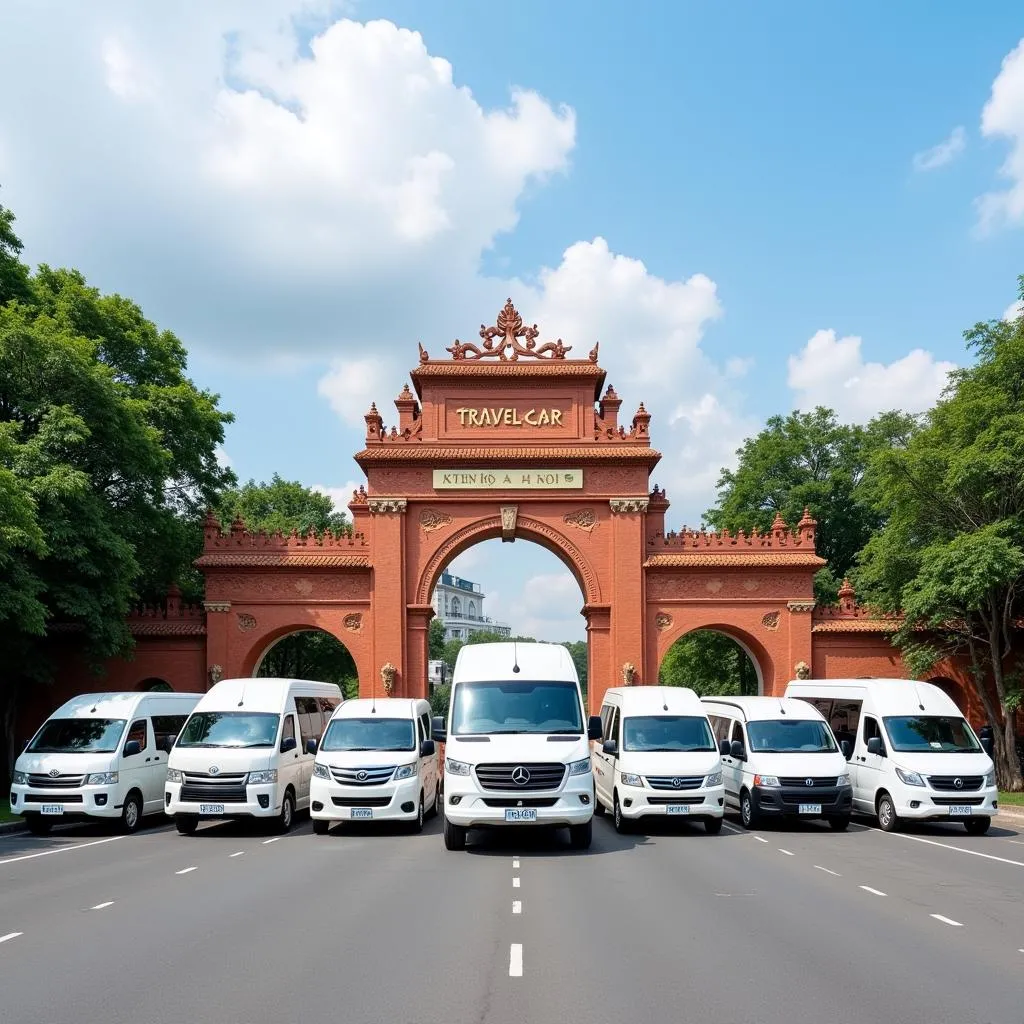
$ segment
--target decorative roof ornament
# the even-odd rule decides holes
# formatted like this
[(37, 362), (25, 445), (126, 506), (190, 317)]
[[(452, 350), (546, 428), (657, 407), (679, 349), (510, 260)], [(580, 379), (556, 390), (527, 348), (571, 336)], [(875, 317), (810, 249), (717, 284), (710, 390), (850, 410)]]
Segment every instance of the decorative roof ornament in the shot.
[(454, 360), (496, 358), (502, 361), (516, 362), (522, 356), (542, 359), (563, 360), (572, 347), (565, 346), (560, 339), (537, 346), (537, 339), (540, 333), (536, 325), (525, 326), (522, 318), (509, 298), (497, 317), (495, 326), (489, 327), (482, 325), (479, 333), (483, 341), (481, 346), (456, 340), (452, 346), (447, 348)]

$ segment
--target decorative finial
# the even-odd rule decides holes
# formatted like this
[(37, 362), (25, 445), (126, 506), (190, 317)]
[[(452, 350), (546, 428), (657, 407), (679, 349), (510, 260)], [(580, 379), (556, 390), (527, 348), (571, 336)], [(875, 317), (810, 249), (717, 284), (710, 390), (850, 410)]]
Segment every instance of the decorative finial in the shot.
[(811, 515), (808, 507), (805, 506), (802, 517), (798, 524), (798, 529), (804, 529), (817, 526), (817, 522)]
[(780, 531), (784, 531), (787, 529), (787, 525), (782, 516), (780, 511), (777, 511), (770, 528), (772, 532)]
[(419, 361), (421, 364), (425, 363), (429, 361), (429, 354), (424, 348), (422, 344), (418, 342), (419, 354)]
[(454, 360), (492, 358), (514, 362), (521, 356), (537, 358), (563, 359), (572, 346), (565, 346), (560, 339), (537, 346), (539, 331), (536, 324), (526, 327), (510, 297), (497, 317), (495, 326), (489, 327), (482, 324), (479, 333), (483, 342), (481, 346), (456, 340), (453, 345), (447, 348)]
[(397, 673), (396, 667), (392, 663), (388, 662), (382, 666), (380, 672), (385, 692), (390, 698), (394, 691), (395, 678)]
[(811, 678), (811, 670), (807, 663), (802, 660), (795, 665), (795, 672), (797, 680), (806, 680)]

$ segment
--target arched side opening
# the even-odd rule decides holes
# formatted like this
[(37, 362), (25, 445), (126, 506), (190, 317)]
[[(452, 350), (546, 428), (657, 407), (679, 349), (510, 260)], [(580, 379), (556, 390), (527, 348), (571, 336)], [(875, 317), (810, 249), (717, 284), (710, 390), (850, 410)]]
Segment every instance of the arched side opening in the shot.
[(752, 640), (720, 627), (703, 627), (683, 633), (664, 651), (659, 668), (658, 684), (691, 688), (701, 695), (761, 695), (766, 692), (765, 677), (760, 656), (767, 657), (754, 647)]
[(291, 678), (336, 683), (346, 698), (358, 696), (358, 669), (352, 653), (338, 638), (325, 630), (307, 627), (283, 632), (271, 641), (256, 658), (251, 673), (254, 678)]
[(165, 692), (173, 692), (173, 688), (170, 683), (163, 679), (158, 677), (150, 677), (141, 681), (136, 688), (140, 691)]

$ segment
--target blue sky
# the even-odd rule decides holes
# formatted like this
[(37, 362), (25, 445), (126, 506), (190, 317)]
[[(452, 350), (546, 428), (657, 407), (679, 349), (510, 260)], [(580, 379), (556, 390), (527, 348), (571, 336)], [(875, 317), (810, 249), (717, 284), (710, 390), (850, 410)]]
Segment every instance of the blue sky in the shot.
[[(192, 375), (238, 415), (225, 441), (225, 454), (242, 479), (280, 473), (341, 494), (360, 478), (350, 455), (361, 446), (360, 415), (372, 397), (386, 412), (415, 361), (416, 341), (437, 350), (492, 318), (507, 293), (540, 328), (584, 349), (601, 340), (602, 362), (630, 412), (642, 398), (654, 411), (653, 441), (666, 455), (654, 478), (669, 488), (672, 525), (695, 524), (713, 499), (717, 471), (768, 415), (821, 402), (858, 421), (895, 405), (918, 411), (932, 403), (950, 366), (965, 361), (961, 332), (976, 320), (1005, 315), (1024, 267), (1024, 24), (1018, 4), (601, 4), (247, 3), (237, 0), (164, 11), (113, 2), (88, 5), (14, 0), (0, 14), (0, 85), (20, 102), (0, 109), (0, 201), (14, 209), (30, 260), (79, 266), (98, 287), (127, 293), (190, 346)], [(493, 544), (474, 549), (454, 567), (492, 593), (490, 613), (545, 639), (582, 639), (579, 590), (553, 555), (532, 546)]]

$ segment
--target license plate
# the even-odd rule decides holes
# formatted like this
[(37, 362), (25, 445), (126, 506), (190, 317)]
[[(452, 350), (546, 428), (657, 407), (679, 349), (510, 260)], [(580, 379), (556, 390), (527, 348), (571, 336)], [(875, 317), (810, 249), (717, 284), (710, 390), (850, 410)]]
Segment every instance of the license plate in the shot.
[(199, 811), (201, 815), (222, 815), (225, 811), (225, 804), (200, 804)]
[(507, 808), (505, 811), (505, 822), (536, 822), (537, 818), (537, 812), (535, 808)]
[(351, 808), (351, 819), (372, 819), (373, 813), (372, 808)]
[(666, 813), (670, 815), (688, 815), (690, 812), (690, 805), (667, 805), (666, 809)]
[(43, 815), (63, 815), (64, 811), (64, 806), (60, 804), (43, 804), (40, 808), (40, 813)]
[(798, 814), (819, 815), (822, 813), (822, 804), (798, 804)]
[(971, 816), (973, 812), (971, 805), (950, 805), (948, 808), (948, 812), (950, 816)]

